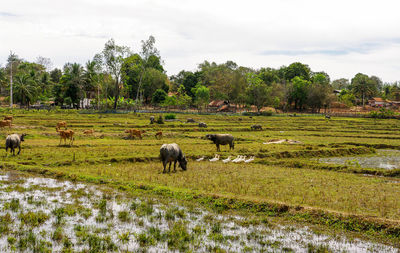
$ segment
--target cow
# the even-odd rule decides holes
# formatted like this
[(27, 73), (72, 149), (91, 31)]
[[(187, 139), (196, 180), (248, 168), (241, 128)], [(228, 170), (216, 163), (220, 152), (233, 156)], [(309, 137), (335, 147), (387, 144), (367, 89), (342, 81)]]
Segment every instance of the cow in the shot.
[(140, 138), (141, 140), (142, 138), (142, 133), (145, 133), (145, 130), (144, 130), (129, 129), (125, 130), (125, 133), (129, 133), (129, 138), (134, 138), (135, 136)]
[(254, 124), (256, 125), (252, 125), (251, 128), (253, 130), (262, 130), (262, 126), (258, 124)]
[(220, 145), (228, 145), (229, 143), (230, 149), (234, 149), (234, 137), (230, 134), (208, 134), (207, 133), (206, 138), (212, 141), (215, 145), (216, 143), (217, 151), (220, 151)]
[(179, 166), (185, 171), (187, 170), (187, 160), (185, 156), (180, 148), (177, 143), (174, 143), (170, 144), (163, 144), (160, 149), (160, 158), (163, 164), (163, 173), (167, 172), (166, 171), (166, 166), (168, 162), (169, 164), (168, 172), (170, 172), (170, 170), (172, 162), (174, 162), (174, 173), (176, 170), (176, 163), (179, 162)]
[(162, 131), (160, 131), (156, 133), (155, 136), (156, 139), (162, 139), (163, 135)]
[(8, 126), (10, 129), (12, 125), (12, 122), (9, 120), (1, 120), (0, 123), (0, 128), (2, 128), (6, 126)]
[(19, 155), (21, 150), (21, 142), (24, 141), (24, 136), (25, 138), (26, 134), (20, 134), (22, 135), (16, 134), (10, 134), (12, 135), (8, 135), (6, 139), (6, 152), (8, 152), (8, 148), (10, 148), (10, 152), (12, 152), (15, 157), (15, 148), (18, 148), (19, 150), (17, 154)]

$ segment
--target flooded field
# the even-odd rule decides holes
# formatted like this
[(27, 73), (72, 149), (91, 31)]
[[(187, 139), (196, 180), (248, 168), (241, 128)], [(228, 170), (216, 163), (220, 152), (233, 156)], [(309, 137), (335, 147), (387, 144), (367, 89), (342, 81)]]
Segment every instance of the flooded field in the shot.
[(246, 217), (217, 214), (201, 208), (192, 206), (183, 206), (173, 201), (167, 202), (145, 197), (141, 198), (130, 198), (123, 193), (107, 188), (46, 178), (27, 177), (14, 173), (0, 172), (0, 252), (104, 252), (137, 251), (162, 252), (171, 251), (220, 252), (267, 252), (274, 251), (297, 252), (331, 251), (368, 252), (397, 252), (396, 248), (353, 239), (349, 240), (342, 236), (333, 237), (314, 233), (307, 227), (284, 226), (270, 223), (267, 219), (256, 220)]
[(321, 158), (317, 160), (320, 162), (353, 166), (365, 168), (380, 168), (389, 170), (394, 169), (400, 169), (400, 151), (396, 150), (378, 150), (376, 154), (365, 156), (340, 157)]

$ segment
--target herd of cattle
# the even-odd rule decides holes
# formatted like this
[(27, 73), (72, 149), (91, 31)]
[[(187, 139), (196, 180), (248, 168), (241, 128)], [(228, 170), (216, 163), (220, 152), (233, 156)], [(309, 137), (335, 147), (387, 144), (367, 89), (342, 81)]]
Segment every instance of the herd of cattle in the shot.
[[(176, 142), (171, 144), (163, 144), (160, 149), (160, 157), (164, 168), (163, 173), (166, 173), (166, 166), (169, 162), (168, 172), (170, 170), (171, 165), (174, 161), (174, 172), (176, 169), (176, 163), (178, 162), (180, 167), (185, 171), (187, 168), (187, 159)], [(234, 137), (230, 134), (207, 134), (206, 139), (210, 140), (216, 145), (217, 151), (220, 151), (220, 145), (229, 145), (230, 150), (234, 148)], [(56, 126), (56, 131), (60, 137), (60, 141), (59, 145), (61, 145), (63, 139), (66, 146), (67, 141), (69, 141), (69, 145), (72, 145), (74, 140), (74, 131), (70, 129), (67, 129), (67, 121), (59, 121)], [(11, 134), (6, 137), (6, 153), (10, 148), (10, 152), (15, 156), (15, 149), (18, 148), (18, 154), (20, 154), (21, 148), (21, 142), (24, 141), (25, 134)], [(128, 129), (124, 131), (128, 134), (128, 138), (132, 139), (136, 138), (142, 139), (142, 134), (146, 132), (146, 130)], [(8, 126), (10, 129), (12, 126), (13, 116), (5, 116), (3, 120), (0, 121), (0, 127)], [(262, 130), (262, 126), (257, 124), (251, 126), (251, 130)], [(160, 139), (164, 136), (161, 130), (155, 133), (155, 138)], [(95, 131), (92, 129), (88, 130), (84, 130), (82, 134), (88, 135), (92, 135)], [(207, 124), (203, 122), (199, 122), (199, 127), (207, 128)], [(197, 123), (193, 118), (187, 119), (187, 123)], [(154, 124), (154, 116), (150, 116), (150, 124)]]

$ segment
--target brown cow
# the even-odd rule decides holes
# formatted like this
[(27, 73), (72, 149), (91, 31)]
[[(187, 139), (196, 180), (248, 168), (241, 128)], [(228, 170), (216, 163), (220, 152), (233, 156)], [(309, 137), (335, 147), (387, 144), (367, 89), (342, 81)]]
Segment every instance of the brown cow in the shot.
[(63, 128), (67, 129), (67, 125), (66, 121), (61, 121), (57, 123), (57, 128), (65, 127)]
[(134, 138), (135, 136), (140, 138), (141, 139), (142, 139), (142, 135), (140, 134), (145, 133), (145, 130), (144, 130), (128, 129), (124, 131), (126, 132), (124, 133), (129, 133), (129, 138)]
[(69, 145), (72, 146), (74, 139), (73, 134), (74, 136), (74, 131), (72, 130), (59, 130), (59, 128), (56, 128), (56, 130), (59, 134), (60, 136), (60, 140), (59, 147), (61, 144), (63, 138), (64, 140), (64, 145), (66, 145), (66, 139), (69, 139), (70, 142)]
[(12, 121), (13, 120), (13, 116), (6, 116), (5, 115), (4, 120), (8, 120)]
[(162, 131), (160, 131), (156, 133), (155, 136), (156, 139), (162, 139), (163, 135)]
[(12, 125), (11, 120), (1, 120), (0, 123), (0, 128), (2, 128), (6, 126), (8, 126), (10, 129)]
[(92, 129), (88, 130), (84, 130), (83, 133), (83, 134), (88, 135), (92, 135), (94, 132), (94, 130)]

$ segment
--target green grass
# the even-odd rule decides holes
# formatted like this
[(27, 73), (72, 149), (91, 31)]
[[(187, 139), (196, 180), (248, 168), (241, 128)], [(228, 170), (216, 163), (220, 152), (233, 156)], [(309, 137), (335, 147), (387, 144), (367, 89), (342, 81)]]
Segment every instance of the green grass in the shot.
[[(9, 132), (28, 133), (19, 156), (1, 154), (0, 168), (23, 170), (58, 177), (114, 184), (124, 189), (139, 190), (186, 199), (194, 199), (199, 195), (197, 201), (223, 210), (229, 208), (270, 212), (259, 206), (264, 205), (274, 212), (282, 206), (298, 220), (310, 221), (316, 212), (321, 216), (333, 215), (344, 221), (349, 217), (357, 217), (356, 221), (365, 220), (397, 228), (400, 221), (400, 202), (398, 197), (400, 192), (400, 170), (386, 171), (382, 169), (371, 169), (321, 164), (312, 159), (321, 157), (369, 154), (380, 148), (400, 149), (400, 120), (379, 120), (359, 118), (333, 118), (328, 121), (321, 116), (293, 117), (272, 116), (268, 117), (257, 117), (237, 116), (176, 114), (178, 121), (149, 125), (149, 117), (153, 114), (80, 114), (76, 111), (56, 112), (43, 112), (14, 110), (14, 129), (0, 128), (0, 137), (4, 138)], [(162, 166), (158, 158), (160, 146), (164, 143), (178, 143), (189, 160), (187, 171), (183, 172), (178, 168), (176, 173), (162, 174)], [(223, 158), (240, 155), (256, 155), (256, 160), (249, 164), (229, 164), (204, 162), (195, 162), (196, 158), (204, 156), (209, 159), (217, 153)], [(204, 138), (207, 133), (231, 133), (236, 138), (235, 150), (231, 151), (224, 145), (218, 153), (214, 144)], [(68, 128), (75, 130), (75, 141), (73, 146), (58, 146), (59, 138), (55, 130), (56, 123), (61, 120), (68, 121)], [(143, 139), (125, 140), (124, 130), (130, 128), (146, 130)], [(151, 202), (130, 207), (140, 216), (152, 214)], [(284, 144), (266, 145), (262, 144), (272, 139), (290, 139), (301, 141), (302, 144)], [(193, 123), (184, 123), (188, 117), (207, 123), (208, 128), (204, 129)], [(105, 220), (107, 213), (106, 200), (98, 204), (101, 212), (100, 220)], [(261, 124), (264, 131), (250, 131), (250, 125)], [(94, 136), (83, 136), (84, 129), (94, 129)], [(157, 140), (153, 135), (158, 131), (163, 131), (163, 140)], [(168, 214), (172, 221), (179, 213), (171, 209)], [(11, 201), (8, 208), (17, 210), (17, 205)], [(81, 209), (82, 216), (90, 217), (91, 213), (87, 214)], [(127, 218), (122, 214), (121, 219)]]

